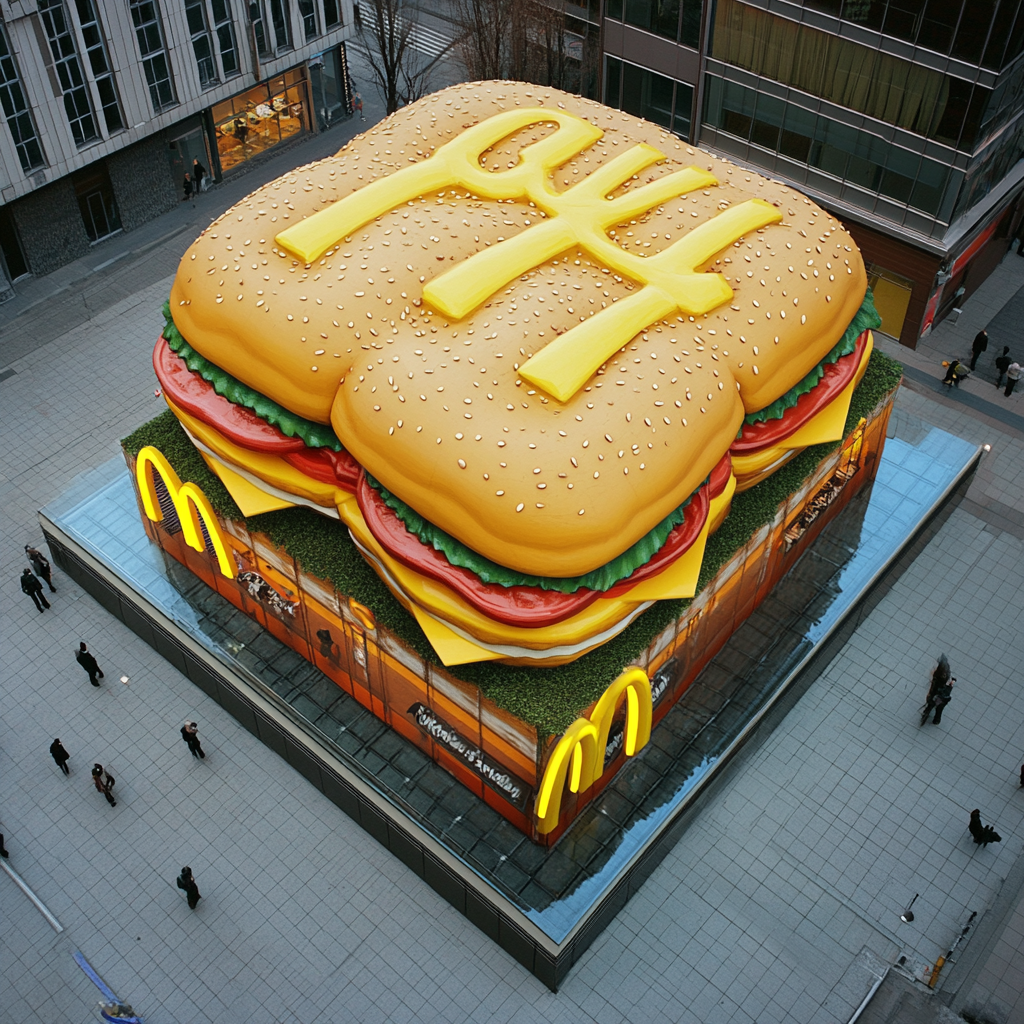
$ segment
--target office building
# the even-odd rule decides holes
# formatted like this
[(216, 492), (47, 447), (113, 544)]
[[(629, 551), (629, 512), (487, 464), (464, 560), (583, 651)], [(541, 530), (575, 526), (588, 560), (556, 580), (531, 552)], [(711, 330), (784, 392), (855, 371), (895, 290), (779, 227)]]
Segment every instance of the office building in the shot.
[(653, 120), (687, 139), (796, 186), (844, 222), (861, 246), (885, 332), (911, 347), (978, 287), (1004, 254), (1018, 231), (1024, 180), (1024, 7), (1016, 0), (703, 0), (604, 0), (602, 94), (606, 102)]
[(354, 25), (351, 0), (31, 0), (0, 0), (0, 110), (7, 127), (0, 127), (0, 298), (12, 295), (12, 283), (25, 274), (45, 274), (86, 253), (90, 246), (121, 231), (127, 231), (174, 207), (182, 199), (184, 178), (197, 160), (214, 181), (243, 169), (247, 162), (304, 133), (321, 129), (351, 112), (345, 45)]

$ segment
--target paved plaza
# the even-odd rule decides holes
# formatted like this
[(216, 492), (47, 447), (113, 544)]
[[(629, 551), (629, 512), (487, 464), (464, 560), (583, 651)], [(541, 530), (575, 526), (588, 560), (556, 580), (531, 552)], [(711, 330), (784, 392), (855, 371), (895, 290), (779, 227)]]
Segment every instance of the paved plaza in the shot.
[[(992, 359), (1005, 344), (1024, 359), (1024, 259), (1010, 253), (952, 326), (940, 326), (915, 353), (878, 341), (909, 368), (895, 413), (990, 446), (965, 501), (775, 731), (738, 758), (667, 858), (582, 958), (558, 993), (551, 993), (278, 757), (58, 571), (50, 610), (40, 614), (18, 587), (24, 544), (41, 540), (35, 513), (81, 473), (119, 454), (118, 439), (163, 409), (149, 360), (175, 263), (203, 221), (277, 173), (336, 149), (357, 127), (349, 124), (309, 141), (174, 215), (97, 248), (89, 260), (36, 282), (0, 316), (0, 388), (3, 638), (0, 825), (14, 870), (63, 927), (58, 934), (7, 873), (0, 872), (0, 1020), (52, 1024), (93, 1020), (99, 993), (71, 956), (76, 950), (151, 1024), (410, 1021), (793, 1024), (845, 1024), (885, 967), (905, 959), (884, 990), (933, 1022), (965, 1007), (994, 1021), (1024, 1022), (1024, 791), (1018, 785), (1024, 750), (1024, 698), (1020, 657), (1024, 626), (1024, 391), (1007, 398), (993, 386)], [(941, 725), (917, 725), (930, 671), (940, 650), (947, 653), (958, 681)], [(968, 354), (974, 332), (992, 322), (990, 349), (957, 393), (939, 387), (942, 357)], [(914, 979), (950, 947), (973, 911), (978, 917), (932, 996)], [(1002, 843), (979, 849), (966, 831), (974, 807), (1002, 834)], [(72, 657), (80, 639), (89, 643), (106, 675), (97, 690)], [(117, 779), (114, 809), (94, 790), (88, 770), (101, 761)], [(203, 899), (192, 912), (174, 882), (183, 864), (192, 866)], [(178, 730), (186, 716), (199, 722), (206, 760), (191, 758)], [(71, 777), (62, 776), (47, 751), (55, 736), (71, 751)], [(912, 924), (899, 916), (917, 892)]]

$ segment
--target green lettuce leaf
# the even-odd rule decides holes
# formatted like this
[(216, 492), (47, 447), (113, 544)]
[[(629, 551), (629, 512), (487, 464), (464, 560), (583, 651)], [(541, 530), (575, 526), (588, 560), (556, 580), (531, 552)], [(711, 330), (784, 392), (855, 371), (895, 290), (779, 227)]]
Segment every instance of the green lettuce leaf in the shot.
[(296, 415), (257, 391), (250, 388), (202, 356), (189, 345), (173, 322), (169, 302), (165, 302), (163, 308), (165, 323), (163, 335), (171, 349), (186, 362), (190, 370), (196, 373), (213, 386), (216, 392), (233, 403), (249, 409), (262, 419), (276, 427), (288, 437), (300, 437), (309, 448), (327, 447), (341, 452), (342, 446), (331, 427), (310, 421)]
[(495, 584), (505, 587), (526, 586), (572, 594), (581, 588), (604, 592), (645, 564), (661, 549), (672, 530), (683, 521), (689, 498), (636, 543), (608, 563), (581, 576), (568, 578), (525, 575), (498, 564), (478, 554), (418, 514), (367, 473), (367, 482), (379, 492), (386, 505), (393, 510), (409, 532), (444, 555), (452, 565), (468, 569), (477, 575), (484, 583)]
[(872, 292), (869, 287), (858, 311), (841, 338), (821, 363), (796, 385), (782, 396), (764, 408), (745, 416), (744, 423), (750, 424), (782, 418), (788, 409), (796, 405), (799, 398), (817, 385), (823, 376), (825, 367), (854, 351), (857, 339), (864, 330), (878, 328), (881, 324), (881, 319), (874, 305)]

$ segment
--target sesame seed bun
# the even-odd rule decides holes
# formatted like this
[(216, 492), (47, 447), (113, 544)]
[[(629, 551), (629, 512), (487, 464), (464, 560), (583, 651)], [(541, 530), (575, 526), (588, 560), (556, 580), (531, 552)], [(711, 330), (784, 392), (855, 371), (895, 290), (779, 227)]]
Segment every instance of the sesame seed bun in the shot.
[[(519, 83), (491, 82), (456, 86), (404, 108), (327, 160), (299, 169), (256, 191), (216, 221), (185, 254), (172, 290), (171, 310), (180, 332), (199, 353), (254, 389), (309, 420), (331, 424), (343, 444), (369, 473), (424, 517), (483, 556), (524, 573), (572, 577), (602, 566), (641, 538), (700, 486), (735, 438), (744, 414), (763, 408), (797, 384), (834, 347), (859, 308), (867, 287), (863, 264), (851, 237), (827, 213), (793, 190), (688, 146), (655, 125), (562, 92)], [(605, 265), (577, 243), (493, 288), (468, 314), (455, 318), (432, 306), (423, 289), (467, 259), (541, 225), (545, 219), (529, 199), (490, 199), (456, 184), (423, 192), (392, 207), (306, 263), (276, 239), (283, 231), (377, 180), (426, 160), (466, 129), (504, 111), (536, 107), (572, 114), (599, 128), (603, 135), (553, 172), (549, 187), (561, 193), (640, 143), (656, 148), (667, 159), (645, 167), (610, 195), (619, 196), (692, 166), (718, 179), (625, 220), (608, 232), (627, 254), (646, 259), (666, 250), (700, 225), (752, 198), (771, 204), (781, 218), (727, 243), (694, 270), (721, 274), (733, 296), (699, 316), (675, 310), (634, 333), (564, 402), (523, 376), (529, 360), (560, 336), (639, 293), (642, 284)], [(562, 130), (539, 121), (497, 142), (482, 158), (495, 177), (521, 160), (519, 151)]]

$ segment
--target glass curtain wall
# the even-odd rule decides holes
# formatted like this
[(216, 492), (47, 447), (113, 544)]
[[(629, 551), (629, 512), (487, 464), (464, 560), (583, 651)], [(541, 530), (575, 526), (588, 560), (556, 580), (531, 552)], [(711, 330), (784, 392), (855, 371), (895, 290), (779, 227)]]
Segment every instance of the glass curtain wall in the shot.
[(657, 74), (649, 70), (608, 55), (605, 59), (604, 102), (608, 105), (658, 124), (687, 139), (690, 135), (693, 94), (693, 87)]

